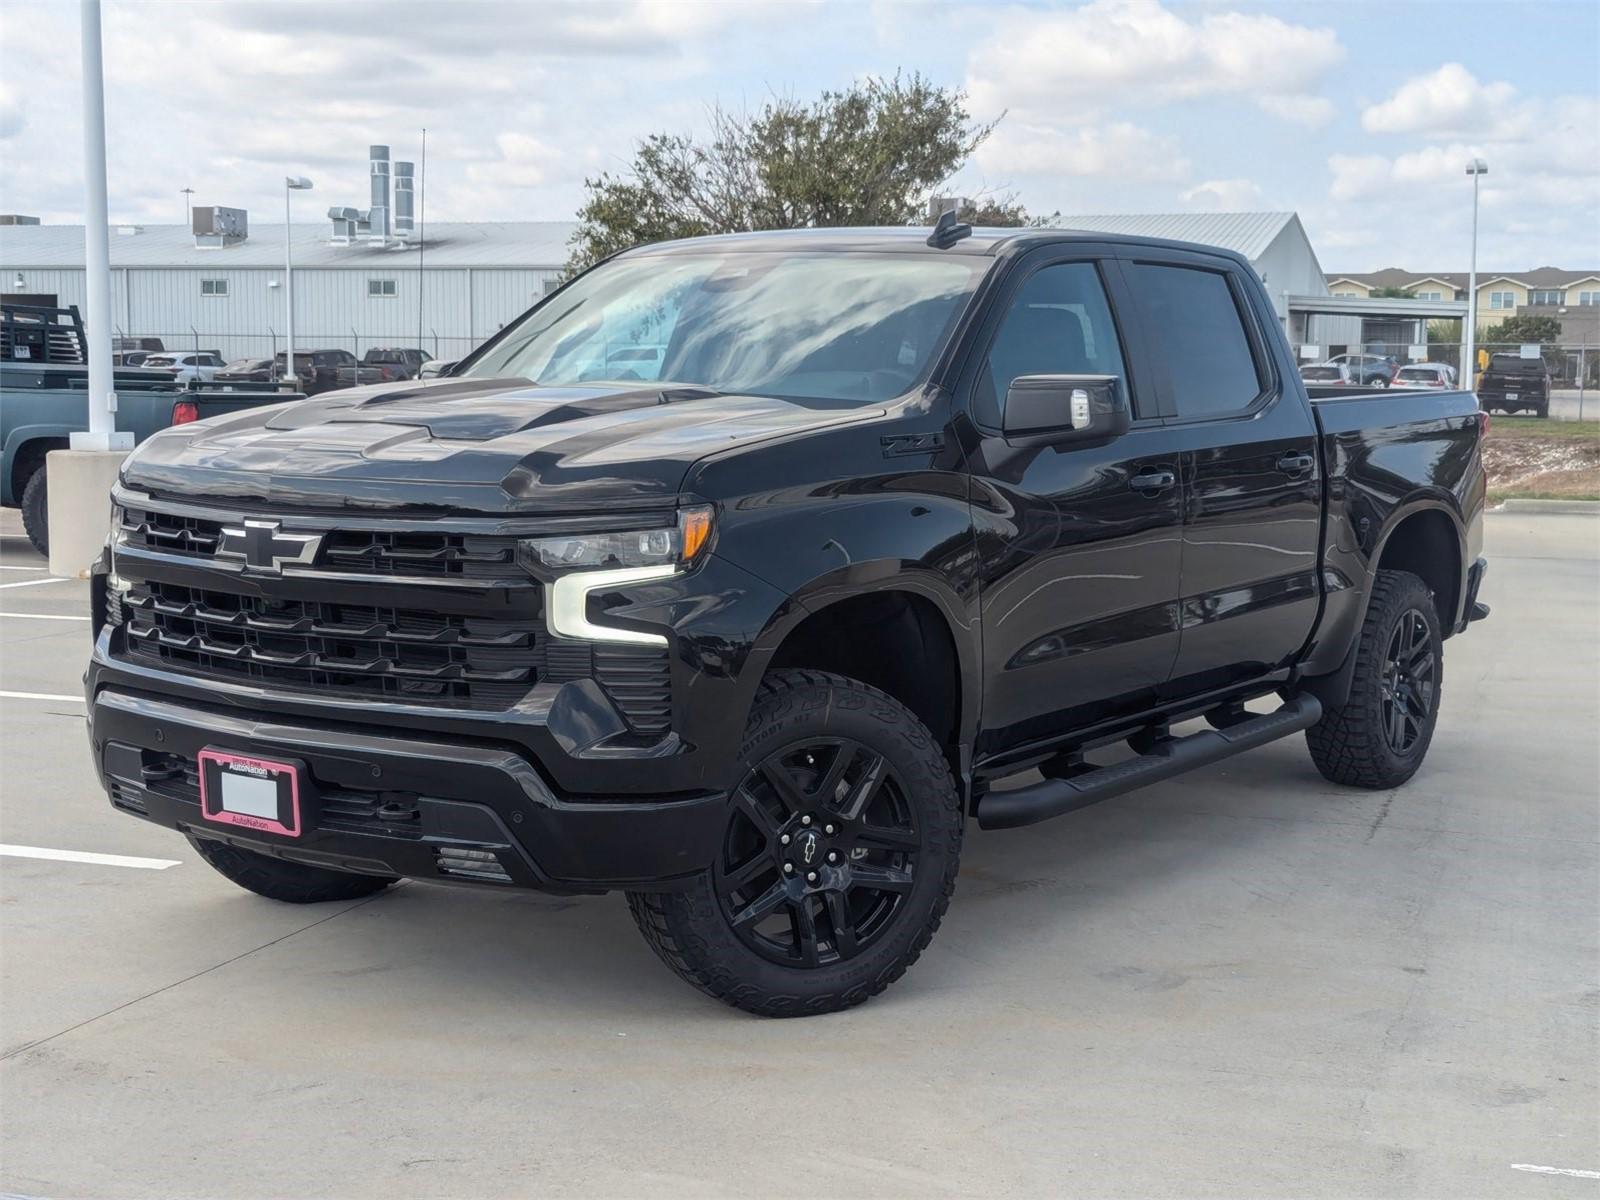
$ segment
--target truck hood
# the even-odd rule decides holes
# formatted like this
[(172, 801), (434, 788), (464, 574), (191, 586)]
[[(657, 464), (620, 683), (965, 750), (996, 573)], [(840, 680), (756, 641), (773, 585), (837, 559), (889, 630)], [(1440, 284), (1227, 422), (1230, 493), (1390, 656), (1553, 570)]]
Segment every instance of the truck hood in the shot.
[(882, 409), (719, 393), (688, 385), (599, 384), (542, 388), (522, 379), (444, 379), (362, 386), (168, 429), (146, 441), (123, 466), (124, 482), (151, 493), (257, 501), (267, 506), (382, 509), (413, 508), (493, 513), (672, 503), (692, 463), (714, 452), (828, 426), (874, 419)]

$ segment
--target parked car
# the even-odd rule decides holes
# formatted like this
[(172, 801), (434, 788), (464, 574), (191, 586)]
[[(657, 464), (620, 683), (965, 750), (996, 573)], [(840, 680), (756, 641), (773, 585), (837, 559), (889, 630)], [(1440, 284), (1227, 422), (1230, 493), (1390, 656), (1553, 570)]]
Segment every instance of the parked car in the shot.
[(1493, 353), (1488, 366), (1479, 377), (1477, 392), (1480, 403), (1485, 411), (1497, 409), (1507, 413), (1529, 411), (1542, 418), (1548, 416), (1551, 380), (1549, 367), (1543, 358), (1524, 358), (1512, 353)]
[(140, 366), (154, 352), (145, 350), (128, 350), (124, 351), (114, 351), (112, 357), (114, 366), (135, 367)]
[(167, 352), (159, 354), (149, 354), (139, 365), (145, 369), (169, 373), (180, 384), (212, 381), (217, 372), (224, 364), (220, 354), (211, 351), (207, 352)]
[[(199, 857), (237, 885), (284, 902), (351, 901), (407, 877), (490, 888), (625, 893), (639, 930), (669, 968), (709, 995), (765, 1016), (817, 1014), (859, 1004), (895, 981), (929, 945), (950, 900), (969, 817), (983, 830), (1036, 823), (1304, 730), (1319, 772), (1339, 784), (1391, 790), (1420, 769), (1436, 725), (1445, 642), (1479, 616), (1485, 488), (1478, 403), (1468, 392), (1307, 395), (1263, 283), (1242, 254), (1165, 241), (1035, 229), (973, 231), (946, 216), (932, 234), (834, 228), (668, 242), (608, 258), (492, 339), (433, 386), (372, 385), (148, 441), (127, 460), (114, 496), (120, 532), (94, 574), (87, 691), (92, 757), (116, 810), (183, 833)], [(642, 341), (670, 329), (653, 381), (597, 381), (618, 341)], [(1213, 728), (1175, 736), (1177, 723), (1199, 716)], [(1003, 920), (1003, 901), (966, 920)]]
[(240, 358), (228, 362), (215, 373), (214, 381), (220, 384), (241, 383), (270, 383), (275, 381), (274, 360), (265, 358)]
[(450, 360), (430, 359), (422, 364), (418, 378), (435, 378), (449, 373), (457, 364), (459, 360)]
[(165, 349), (162, 339), (158, 337), (115, 337), (113, 341), (113, 352), (134, 351), (143, 351), (149, 353), (163, 353)]
[(418, 378), (421, 369), (430, 357), (425, 351), (413, 348), (374, 348), (367, 349), (358, 365), (341, 367), (338, 372), (339, 386), (346, 387), (370, 383), (383, 383)]
[(1317, 364), (1303, 364), (1300, 368), (1300, 376), (1304, 382), (1327, 386), (1351, 386), (1354, 382), (1350, 369), (1347, 364), (1340, 362), (1326, 362)]
[[(338, 376), (340, 368), (356, 366), (356, 359), (350, 351), (339, 349), (295, 351), (295, 373), (300, 389), (311, 395), (341, 387)], [(274, 377), (280, 379), (285, 376), (286, 352), (278, 352), (274, 359)]]
[[(46, 455), (53, 450), (68, 448), (71, 433), (87, 430), (87, 367), (82, 364), (83, 350), (81, 326), (74, 309), (61, 309), (51, 337), (53, 342), (67, 336), (79, 342), (70, 359), (58, 362), (0, 361), (0, 503), (21, 508), (25, 533), (40, 554), (48, 554)], [(269, 391), (254, 395), (183, 389), (171, 372), (119, 367), (113, 377), (118, 399), (116, 426), (119, 431), (132, 432), (137, 443), (166, 427), (279, 402), (284, 397)]]
[(1398, 366), (1394, 359), (1377, 355), (1352, 353), (1331, 357), (1327, 362), (1346, 365), (1350, 372), (1352, 384), (1362, 387), (1387, 387), (1391, 383)]
[(1390, 386), (1401, 389), (1422, 390), (1450, 389), (1456, 386), (1455, 370), (1451, 365), (1440, 363), (1414, 363), (1399, 368)]

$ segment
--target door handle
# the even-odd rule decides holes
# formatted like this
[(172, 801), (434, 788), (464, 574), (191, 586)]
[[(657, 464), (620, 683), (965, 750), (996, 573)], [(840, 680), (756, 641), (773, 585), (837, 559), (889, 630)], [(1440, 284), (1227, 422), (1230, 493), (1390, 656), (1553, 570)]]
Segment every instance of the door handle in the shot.
[(1135, 490), (1148, 493), (1158, 493), (1176, 485), (1176, 474), (1170, 469), (1154, 469), (1142, 472), (1129, 480), (1129, 486)]
[(1315, 465), (1315, 458), (1310, 453), (1292, 453), (1279, 459), (1276, 465), (1279, 471), (1292, 475), (1304, 474), (1312, 470)]

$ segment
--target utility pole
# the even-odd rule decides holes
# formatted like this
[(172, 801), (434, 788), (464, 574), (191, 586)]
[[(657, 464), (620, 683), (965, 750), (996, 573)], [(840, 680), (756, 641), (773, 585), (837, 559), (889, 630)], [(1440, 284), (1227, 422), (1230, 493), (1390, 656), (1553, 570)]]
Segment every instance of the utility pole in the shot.
[(190, 187), (186, 187), (180, 191), (185, 196), (185, 228), (188, 229), (192, 227), (192, 205), (191, 198), (195, 191)]
[(1479, 177), (1488, 173), (1487, 163), (1482, 158), (1473, 158), (1467, 166), (1465, 173), (1472, 177), (1473, 193), (1471, 254), (1469, 264), (1468, 308), (1465, 337), (1464, 381), (1467, 390), (1475, 392), (1476, 372), (1476, 338), (1477, 300), (1476, 270), (1478, 227), (1479, 193)]

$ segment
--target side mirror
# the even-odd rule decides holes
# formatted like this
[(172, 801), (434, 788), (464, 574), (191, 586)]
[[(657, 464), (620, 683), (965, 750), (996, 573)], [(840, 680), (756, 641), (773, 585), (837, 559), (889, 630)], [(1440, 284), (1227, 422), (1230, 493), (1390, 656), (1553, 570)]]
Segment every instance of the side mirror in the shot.
[(1014, 378), (1007, 391), (1001, 429), (1006, 441), (1013, 446), (1106, 442), (1128, 431), (1132, 419), (1119, 377), (1107, 375), (1033, 375)]

